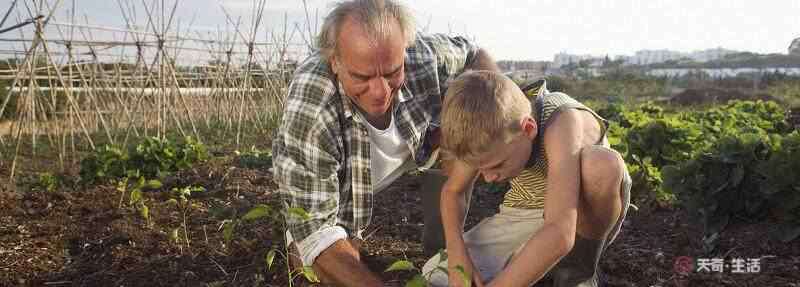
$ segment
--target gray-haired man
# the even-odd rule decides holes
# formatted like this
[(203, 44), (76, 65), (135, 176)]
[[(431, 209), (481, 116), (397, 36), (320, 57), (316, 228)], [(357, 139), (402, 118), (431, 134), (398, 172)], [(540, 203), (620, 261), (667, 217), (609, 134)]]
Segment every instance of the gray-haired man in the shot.
[[(294, 74), (287, 98), (282, 122), (273, 143), (275, 180), (286, 197), (286, 206), (302, 208), (310, 214), (311, 220), (288, 219), (287, 241), (295, 247), (303, 264), (310, 265), (322, 280), (340, 286), (382, 286), (382, 281), (360, 261), (357, 243), (371, 219), (374, 194), (382, 190), (402, 174), (428, 160), (435, 141), (430, 135), (437, 125), (443, 95), (448, 81), (467, 69), (499, 70), (487, 53), (464, 38), (416, 34), (413, 18), (406, 8), (391, 0), (357, 0), (339, 3), (326, 18), (318, 40), (320, 51), (304, 61)], [(427, 219), (438, 218), (438, 203), (425, 205), (437, 210), (427, 210)], [(433, 185), (426, 193), (438, 192), (439, 186)], [(438, 224), (426, 222), (430, 227)]]

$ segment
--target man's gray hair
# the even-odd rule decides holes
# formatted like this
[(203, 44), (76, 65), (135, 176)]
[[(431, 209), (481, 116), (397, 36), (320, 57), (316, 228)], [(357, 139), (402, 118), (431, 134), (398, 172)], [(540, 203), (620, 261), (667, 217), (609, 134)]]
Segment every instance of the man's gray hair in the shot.
[(397, 21), (408, 46), (413, 45), (416, 35), (414, 19), (408, 9), (396, 1), (392, 0), (352, 0), (339, 2), (335, 4), (333, 9), (324, 20), (323, 25), (317, 39), (317, 45), (320, 51), (326, 58), (334, 55), (337, 51), (337, 46), (338, 34), (341, 28), (342, 23), (349, 17), (362, 24), (367, 32), (376, 39), (380, 39), (391, 35), (387, 35), (392, 19)]

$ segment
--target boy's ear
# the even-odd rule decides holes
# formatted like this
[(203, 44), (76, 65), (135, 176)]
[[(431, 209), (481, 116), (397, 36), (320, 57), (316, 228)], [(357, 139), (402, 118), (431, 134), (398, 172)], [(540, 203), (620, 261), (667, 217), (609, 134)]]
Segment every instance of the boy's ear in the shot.
[(538, 133), (538, 127), (536, 122), (533, 118), (529, 116), (526, 116), (520, 120), (520, 124), (522, 131), (525, 136), (531, 140), (535, 139)]

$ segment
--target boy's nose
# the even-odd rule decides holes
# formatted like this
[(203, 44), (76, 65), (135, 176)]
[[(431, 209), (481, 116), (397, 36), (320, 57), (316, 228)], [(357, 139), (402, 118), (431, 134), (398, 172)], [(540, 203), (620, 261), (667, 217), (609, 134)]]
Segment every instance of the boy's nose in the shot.
[(484, 181), (488, 182), (486, 183), (490, 183), (494, 182), (500, 178), (499, 174), (495, 173), (489, 173), (483, 172)]

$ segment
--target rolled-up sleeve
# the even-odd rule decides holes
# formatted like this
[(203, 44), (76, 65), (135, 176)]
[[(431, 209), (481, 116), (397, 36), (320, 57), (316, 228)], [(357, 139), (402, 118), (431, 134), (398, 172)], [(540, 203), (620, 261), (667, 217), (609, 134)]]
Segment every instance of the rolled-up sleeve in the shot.
[(307, 237), (301, 241), (295, 241), (288, 229), (286, 232), (286, 244), (296, 243), (299, 252), (299, 256), (302, 261), (304, 266), (312, 266), (316, 258), (326, 249), (339, 240), (346, 239), (348, 236), (344, 228), (340, 226), (326, 226), (312, 233)]
[(339, 206), (339, 180), (336, 173), (341, 166), (341, 151), (337, 146), (336, 135), (331, 127), (333, 120), (323, 112), (324, 103), (320, 101), (326, 94), (333, 93), (332, 87), (321, 78), (311, 74), (301, 74), (296, 76), (289, 88), (289, 92), (281, 124), (273, 141), (273, 158), (274, 178), (281, 194), (286, 208), (295, 208), (304, 210), (310, 217), (304, 218), (289, 212), (286, 217), (287, 227), (296, 241), (302, 242), (313, 233), (326, 228), (336, 226)]

